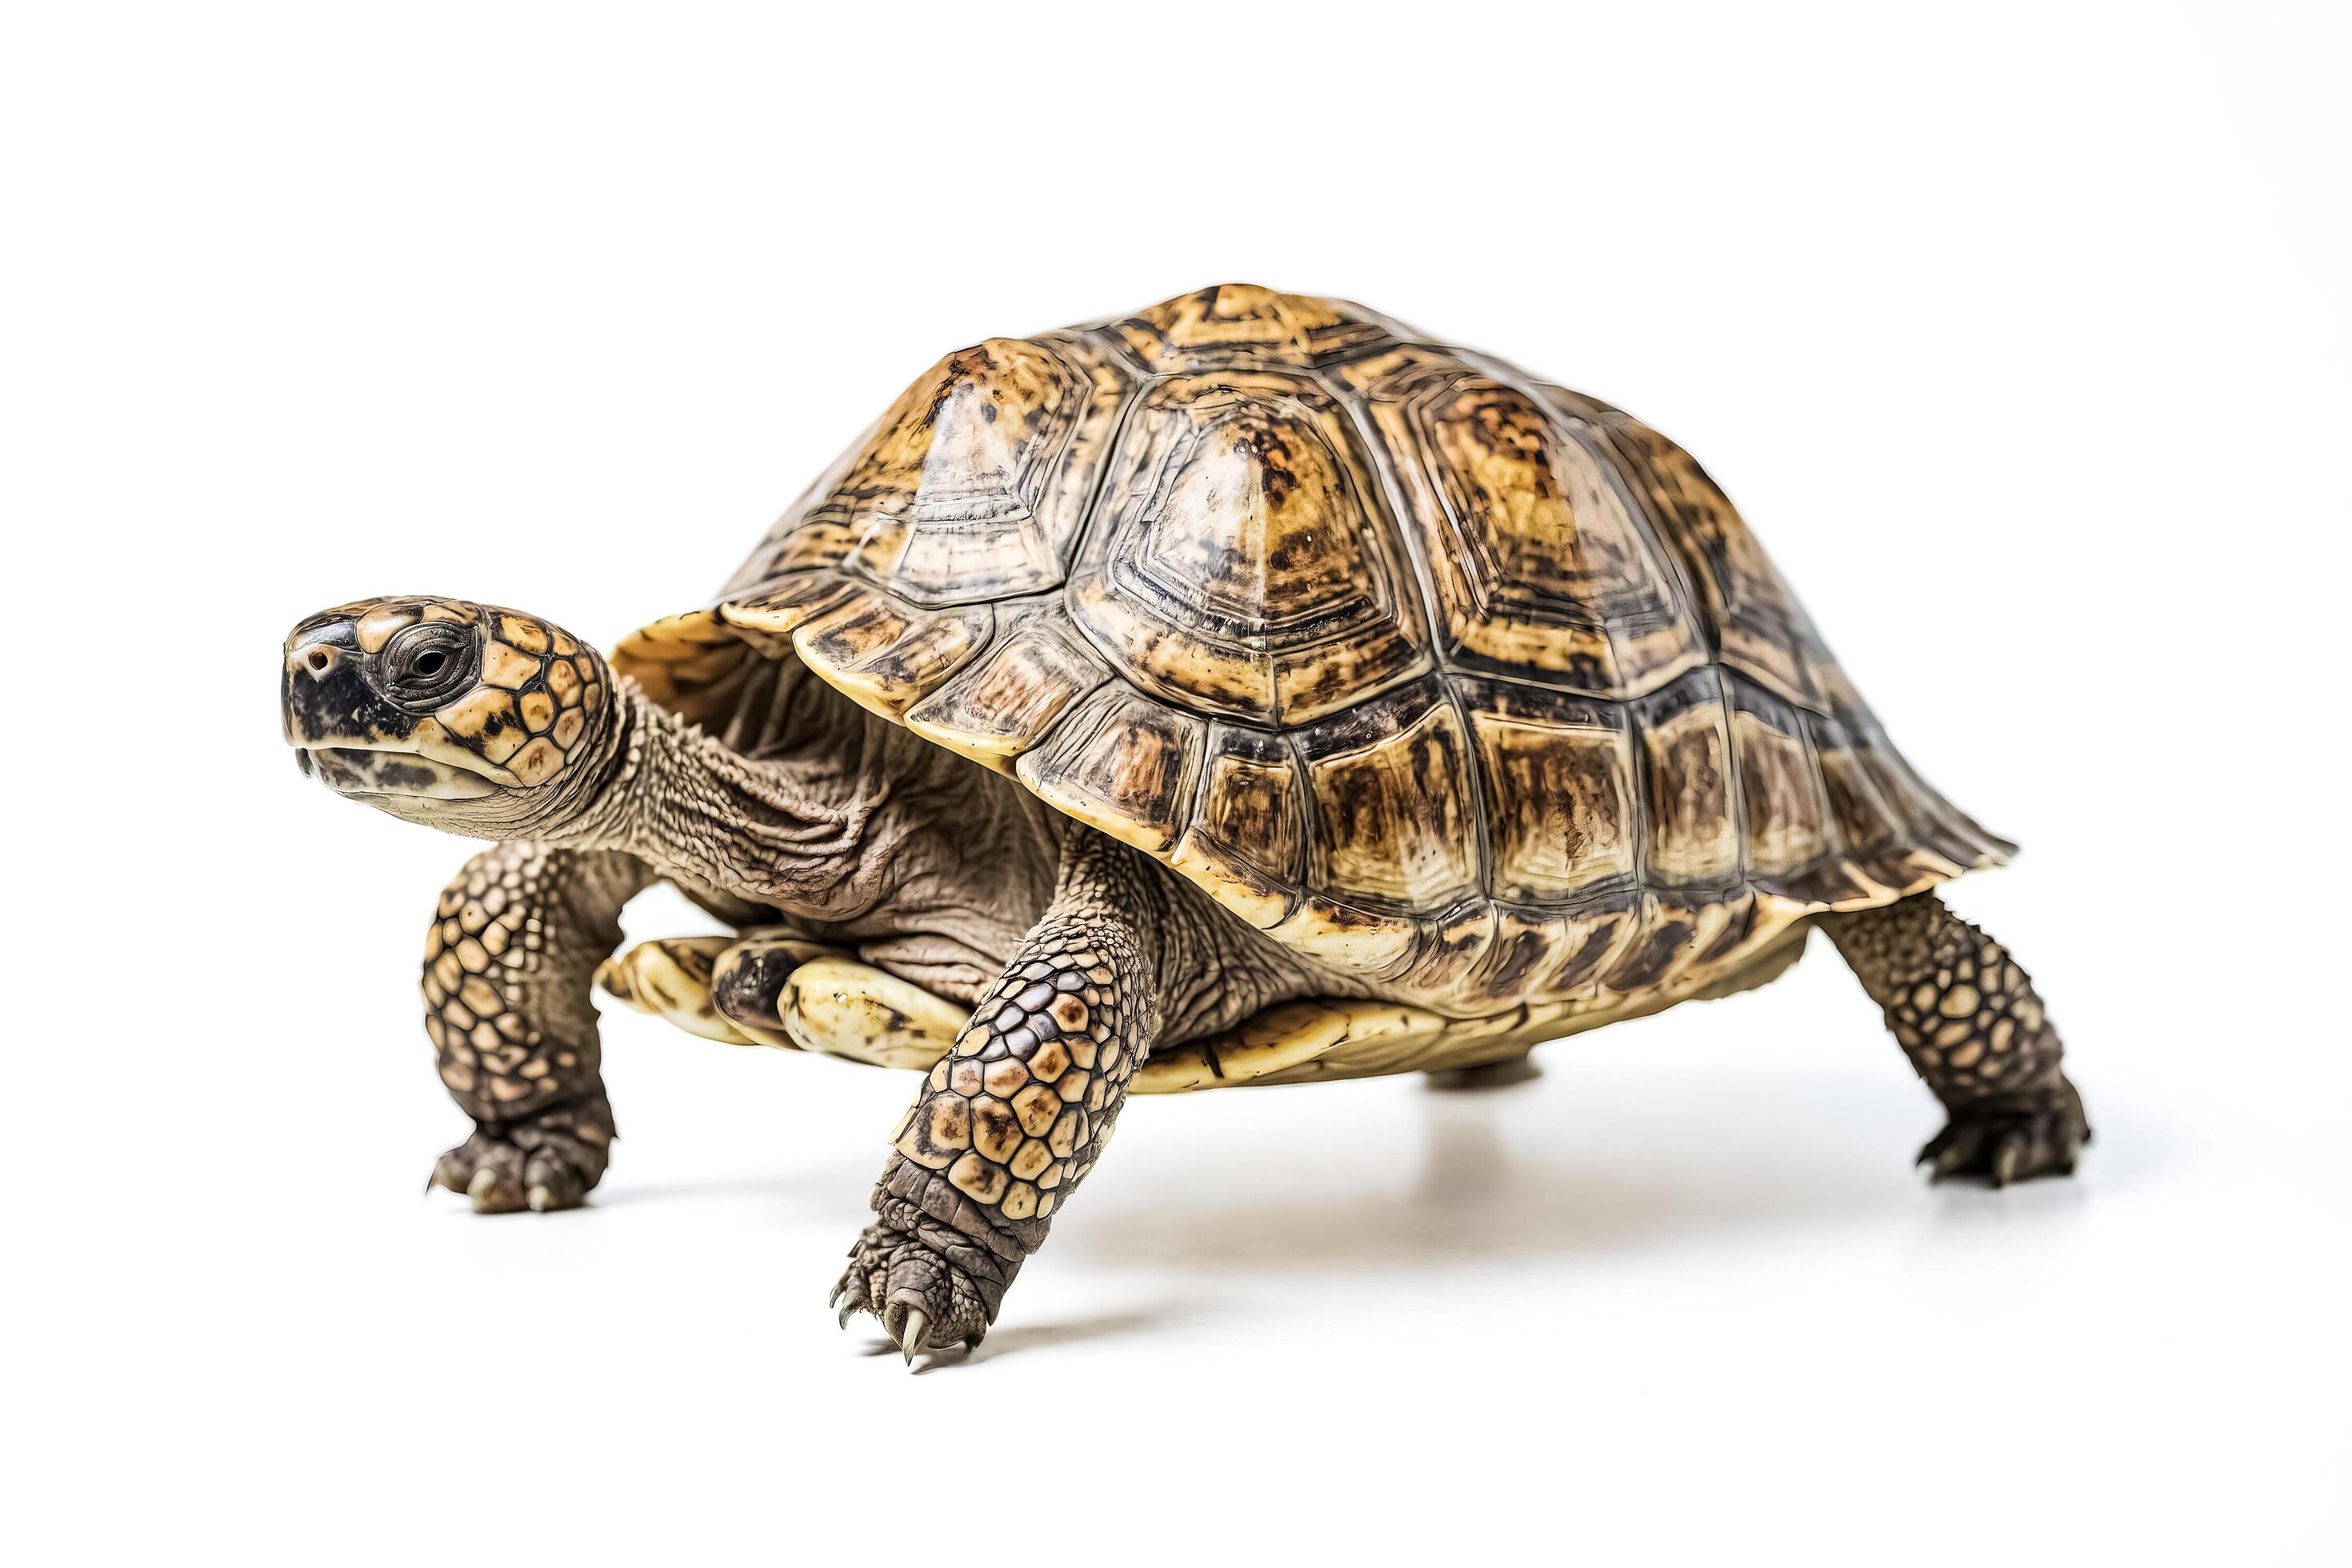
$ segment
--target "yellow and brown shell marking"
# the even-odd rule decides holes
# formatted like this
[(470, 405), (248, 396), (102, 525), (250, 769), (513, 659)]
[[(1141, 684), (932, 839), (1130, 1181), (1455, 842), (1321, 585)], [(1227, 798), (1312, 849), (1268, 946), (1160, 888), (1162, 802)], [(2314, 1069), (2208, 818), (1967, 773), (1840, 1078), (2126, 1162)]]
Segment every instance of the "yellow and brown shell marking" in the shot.
[[(705, 1037), (922, 1070), (834, 1302), (877, 1315), (905, 1356), (981, 1340), (1014, 1277), (1104, 1152), (1129, 1094), (1503, 1064), (1546, 1039), (1768, 983), (1824, 928), (1951, 1117), (1924, 1158), (1998, 1183), (2070, 1169), (2090, 1133), (2039, 994), (2007, 950), (1942, 907), (1937, 885), (2011, 852), (1925, 784), (1895, 749), (1730, 503), (1685, 452), (1621, 411), (1344, 302), (1229, 284), (1110, 321), (963, 349), (931, 366), (772, 529), (714, 602), (626, 637), (609, 663), (534, 616), (436, 598), (375, 600), (312, 616), (285, 646), (284, 724), (306, 770), (384, 810), (494, 840), (441, 898), (421, 977), (441, 1079), (478, 1126), (435, 1174), (484, 1209), (568, 1207), (601, 1177), (614, 1129), (599, 1071), (593, 985)], [(611, 963), (623, 903), (666, 877), (735, 933), (646, 943)]]
[(1422, 1017), (1423, 1057), (1552, 1034), (1692, 994), (1759, 962), (1807, 915), (1886, 905), (2010, 852), (1919, 780), (1893, 748), (1729, 502), (1684, 451), (1622, 412), (1345, 303), (1231, 284), (1169, 300), (1126, 319), (973, 347), (936, 363), (770, 532), (712, 607), (656, 623), (621, 645), (615, 665), (688, 716), (716, 716), (747, 658), (796, 658), (870, 710), (1017, 780), (1057, 808), (1178, 870), (1235, 916)]

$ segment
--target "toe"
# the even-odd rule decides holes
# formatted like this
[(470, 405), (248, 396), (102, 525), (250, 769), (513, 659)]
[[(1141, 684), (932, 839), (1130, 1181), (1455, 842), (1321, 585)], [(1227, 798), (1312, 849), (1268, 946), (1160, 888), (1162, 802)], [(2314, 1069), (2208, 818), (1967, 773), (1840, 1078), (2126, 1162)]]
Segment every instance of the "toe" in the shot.
[(2011, 1096), (1965, 1105), (1955, 1111), (1951, 1123), (1921, 1151), (1920, 1163), (1929, 1164), (1935, 1180), (1959, 1175), (1980, 1176), (1996, 1188), (2042, 1176), (2072, 1175), (2091, 1133), (2069, 1085), (2062, 1095)]
[(856, 1258), (835, 1287), (827, 1305), (836, 1311), (838, 1325), (845, 1329), (851, 1317), (860, 1311), (880, 1314), (880, 1305), (873, 1290), (877, 1273), (865, 1258)]
[(903, 1310), (894, 1337), (901, 1349), (904, 1360), (910, 1367), (916, 1355), (929, 1346), (928, 1314), (916, 1306)]
[(506, 1213), (528, 1206), (522, 1152), (512, 1145), (478, 1133), (465, 1143), (441, 1155), (427, 1188), (437, 1186), (467, 1197), (477, 1213)]
[(526, 1190), (520, 1180), (520, 1160), (510, 1159), (484, 1163), (476, 1169), (465, 1190), (476, 1213), (483, 1214), (509, 1213), (527, 1207)]
[(1956, 1120), (1922, 1149), (1918, 1163), (1930, 1165), (1931, 1179), (1940, 1181), (1972, 1168), (1976, 1163), (1984, 1142), (1984, 1128), (1973, 1121)]
[(925, 1346), (938, 1351), (976, 1342), (988, 1325), (983, 1301), (968, 1279), (952, 1265), (938, 1259), (938, 1268), (922, 1271), (920, 1286), (905, 1282), (908, 1270), (895, 1262), (882, 1316), (887, 1332), (904, 1348), (909, 1341), (908, 1324), (919, 1314), (922, 1320)]
[(474, 1162), (466, 1149), (460, 1148), (444, 1152), (437, 1160), (426, 1184), (427, 1193), (437, 1187), (462, 1195), (466, 1193), (474, 1170)]
[(576, 1165), (562, 1154), (548, 1148), (533, 1152), (525, 1163), (523, 1173), (526, 1205), (537, 1213), (578, 1207), (584, 1200), (590, 1184)]
[(1996, 1138), (1987, 1167), (1987, 1173), (1991, 1185), (1997, 1188), (2008, 1186), (2028, 1164), (2030, 1145), (2028, 1134), (2023, 1129), (2012, 1128), (2003, 1131)]
[(909, 1363), (918, 1353), (976, 1345), (987, 1331), (987, 1301), (973, 1280), (955, 1263), (920, 1239), (877, 1225), (852, 1249), (850, 1266), (836, 1285), (829, 1303), (845, 1328), (852, 1314), (870, 1311)]

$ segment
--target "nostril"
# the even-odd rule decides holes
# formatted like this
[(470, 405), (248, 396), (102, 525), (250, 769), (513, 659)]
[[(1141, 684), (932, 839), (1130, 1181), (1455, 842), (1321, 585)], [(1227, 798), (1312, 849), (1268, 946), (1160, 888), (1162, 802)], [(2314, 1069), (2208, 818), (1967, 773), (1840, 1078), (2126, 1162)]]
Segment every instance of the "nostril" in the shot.
[(315, 678), (322, 678), (331, 671), (336, 662), (336, 657), (332, 649), (325, 647), (314, 647), (304, 655), (302, 661), (305, 668)]

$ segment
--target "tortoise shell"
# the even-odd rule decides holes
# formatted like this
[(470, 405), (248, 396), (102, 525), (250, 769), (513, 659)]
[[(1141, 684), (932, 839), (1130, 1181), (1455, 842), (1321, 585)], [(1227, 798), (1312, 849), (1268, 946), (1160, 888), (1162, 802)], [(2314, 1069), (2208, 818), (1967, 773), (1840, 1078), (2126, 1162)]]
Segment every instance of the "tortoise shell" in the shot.
[(1229, 284), (1169, 300), (1125, 319), (960, 350), (929, 369), (769, 532), (711, 607), (656, 623), (622, 643), (614, 661), (655, 699), (704, 721), (719, 717), (747, 658), (796, 658), (872, 711), (1022, 783), (1053, 806), (1160, 859), (1243, 920), (1427, 1019), (1507, 1021), (1514, 1034), (1660, 1005), (1760, 963), (1807, 914), (1889, 903), (2011, 852), (1924, 784), (1894, 749), (1728, 500), (1685, 452), (1623, 413), (1346, 303)]

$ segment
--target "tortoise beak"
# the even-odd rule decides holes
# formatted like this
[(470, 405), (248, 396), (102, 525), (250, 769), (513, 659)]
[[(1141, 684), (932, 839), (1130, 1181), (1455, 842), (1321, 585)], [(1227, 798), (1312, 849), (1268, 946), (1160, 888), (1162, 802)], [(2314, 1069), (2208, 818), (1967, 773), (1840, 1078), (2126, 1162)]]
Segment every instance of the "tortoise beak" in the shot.
[(402, 750), (331, 746), (306, 750), (322, 784), (338, 795), (362, 796), (394, 795), (442, 800), (478, 800), (496, 793), (498, 785), (481, 774)]
[[(354, 624), (346, 617), (314, 617), (298, 626), (284, 644), (281, 696), (282, 731), (287, 743), (305, 752), (328, 735), (346, 735), (367, 729), (383, 706), (362, 679)], [(298, 757), (307, 774), (309, 763)]]
[(355, 623), (350, 615), (329, 612), (299, 624), (284, 644), (281, 688), (282, 738), (295, 750), (298, 770), (340, 795), (462, 800), (487, 797), (512, 778), (456, 748), (435, 718), (406, 711), (386, 700), (368, 681)]

